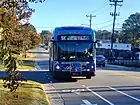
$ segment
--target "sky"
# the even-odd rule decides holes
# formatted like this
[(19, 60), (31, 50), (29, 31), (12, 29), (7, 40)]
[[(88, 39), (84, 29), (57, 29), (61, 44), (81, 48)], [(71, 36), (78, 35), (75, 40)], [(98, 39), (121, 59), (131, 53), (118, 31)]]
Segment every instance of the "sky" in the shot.
[[(40, 32), (43, 30), (48, 30), (52, 31), (55, 27), (64, 26), (88, 26), (89, 24), (89, 18), (86, 17), (86, 15), (93, 14), (91, 15), (96, 15), (96, 17), (93, 17), (92, 20), (92, 28), (96, 30), (101, 30), (106, 29), (110, 31), (112, 30), (113, 17), (109, 13), (114, 11), (114, 6), (111, 6), (109, 0), (47, 0), (43, 3), (34, 4), (36, 3), (29, 4), (31, 5), (29, 6), (36, 10), (35, 11), (32, 16), (30, 20), (30, 23), (34, 25), (39, 33)], [(117, 13), (120, 13), (120, 16), (118, 16), (117, 15), (115, 28), (117, 29), (121, 28), (122, 24), (130, 15), (140, 11), (140, 0), (123, 0), (122, 6), (118, 6), (117, 9)]]

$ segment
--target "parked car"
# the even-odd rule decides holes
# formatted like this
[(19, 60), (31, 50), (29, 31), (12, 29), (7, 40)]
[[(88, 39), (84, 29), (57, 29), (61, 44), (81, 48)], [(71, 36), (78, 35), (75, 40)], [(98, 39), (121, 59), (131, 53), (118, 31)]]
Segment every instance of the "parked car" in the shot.
[(96, 65), (105, 67), (105, 66), (107, 62), (107, 60), (105, 56), (101, 55), (96, 55)]
[(44, 48), (45, 44), (40, 44), (40, 47), (43, 48)]

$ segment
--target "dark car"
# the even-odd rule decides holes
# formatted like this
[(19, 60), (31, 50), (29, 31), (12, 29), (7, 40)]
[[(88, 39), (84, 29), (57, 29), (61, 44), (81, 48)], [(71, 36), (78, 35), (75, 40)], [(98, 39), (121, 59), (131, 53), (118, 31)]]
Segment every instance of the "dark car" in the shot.
[(106, 60), (105, 56), (101, 55), (96, 55), (96, 65), (105, 67), (105, 66), (107, 62), (107, 58)]

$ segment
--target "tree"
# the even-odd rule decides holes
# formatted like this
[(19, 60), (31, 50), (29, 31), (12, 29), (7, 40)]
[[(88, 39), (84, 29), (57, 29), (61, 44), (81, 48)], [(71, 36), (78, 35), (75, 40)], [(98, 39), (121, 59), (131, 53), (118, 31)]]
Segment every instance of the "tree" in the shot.
[[(35, 2), (35, 3), (39, 2), (43, 2), (43, 0), (28, 0), (30, 1), (24, 0), (1, 0), (0, 5), (0, 27), (1, 31), (0, 49), (0, 58), (3, 62), (5, 66), (8, 69), (6, 69), (8, 76), (5, 80), (4, 78), (4, 87), (10, 89), (10, 91), (14, 91), (18, 88), (19, 84), (20, 74), (18, 70), (17, 69), (17, 64), (19, 63), (18, 58), (21, 53), (25, 47), (26, 43), (29, 47), (30, 43), (31, 45), (35, 45), (34, 42), (39, 39), (39, 38), (40, 37), (35, 34), (32, 33), (36, 31), (32, 28), (34, 30), (30, 30), (31, 33), (30, 34), (31, 36), (25, 35), (27, 34), (25, 30), (27, 30), (22, 26), (28, 23), (30, 17), (34, 11), (33, 9), (29, 7), (28, 2)], [(34, 40), (30, 39), (32, 40), (25, 41), (25, 38), (29, 37), (29, 39), (32, 38), (33, 35), (35, 38)]]
[(24, 24), (23, 27), (30, 29), (32, 31), (37, 33), (37, 30), (36, 29), (32, 24), (28, 23), (29, 24)]
[(49, 41), (52, 37), (52, 33), (50, 31), (46, 30), (42, 30), (42, 32), (40, 34), (41, 40), (42, 38), (42, 43), (46, 42), (44, 41)]
[(131, 14), (128, 19), (126, 19), (122, 26), (122, 33), (121, 37), (131, 43), (132, 43), (133, 46), (136, 46), (137, 42), (136, 40), (139, 38), (140, 38), (140, 13), (134, 13), (136, 14)]
[(31, 35), (31, 45), (29, 49), (32, 49), (37, 47), (41, 42), (41, 38), (40, 37), (37, 33), (33, 32), (29, 35)]
[[(24, 52), (25, 54), (25, 58), (26, 56), (26, 51), (33, 48), (37, 47), (41, 42), (41, 39), (39, 35), (38, 35), (34, 26), (30, 24), (24, 24), (26, 25), (21, 25), (22, 31), (23, 32), (19, 31), (22, 33), (18, 33), (23, 37), (22, 41), (22, 45), (20, 45), (20, 46)], [(21, 38), (19, 38), (20, 40), (21, 42)]]
[(98, 30), (96, 33), (96, 38), (100, 40), (110, 40), (111, 38), (111, 32), (110, 32), (106, 30)]

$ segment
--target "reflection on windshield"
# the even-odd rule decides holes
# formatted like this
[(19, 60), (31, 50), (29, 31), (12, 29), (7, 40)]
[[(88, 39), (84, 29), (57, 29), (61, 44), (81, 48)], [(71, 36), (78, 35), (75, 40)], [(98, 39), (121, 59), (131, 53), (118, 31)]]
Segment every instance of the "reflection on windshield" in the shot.
[(92, 60), (93, 56), (92, 58), (92, 49), (93, 45), (92, 42), (57, 42), (58, 58), (58, 60), (63, 60), (68, 61), (75, 60), (73, 61), (78, 60)]

